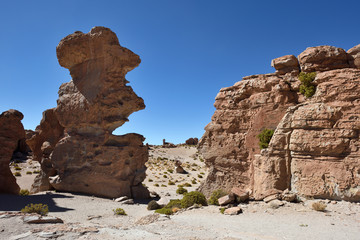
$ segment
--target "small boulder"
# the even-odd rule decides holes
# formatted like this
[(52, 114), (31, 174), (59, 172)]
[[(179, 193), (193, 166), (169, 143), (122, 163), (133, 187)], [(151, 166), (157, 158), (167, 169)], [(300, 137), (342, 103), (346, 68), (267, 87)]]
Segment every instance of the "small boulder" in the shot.
[(290, 72), (299, 72), (300, 70), (299, 62), (298, 62), (297, 58), (293, 55), (286, 55), (272, 60), (270, 65), (276, 69), (276, 73), (280, 74), (284, 74)]
[(219, 205), (222, 206), (232, 203), (235, 199), (234, 194), (228, 194), (230, 195), (226, 195), (218, 199)]
[(360, 68), (360, 44), (352, 48), (347, 51), (349, 62), (350, 67), (356, 68)]
[(239, 207), (232, 207), (227, 209), (224, 211), (225, 216), (226, 215), (237, 215), (241, 213), (242, 213), (242, 209)]
[(197, 139), (199, 138), (190, 138), (186, 140), (185, 143), (187, 145), (197, 145), (199, 140)]
[(275, 194), (273, 195), (268, 196), (262, 200), (266, 203), (267, 203), (276, 199), (279, 199), (279, 195), (278, 194)]
[(280, 208), (279, 207), (284, 205), (284, 202), (281, 201), (277, 199), (275, 199), (269, 202), (269, 206), (274, 209)]
[(237, 187), (233, 187), (231, 190), (231, 193), (235, 194), (236, 198), (237, 201), (239, 202), (243, 202), (249, 199), (249, 192), (247, 191), (242, 190), (242, 189)]

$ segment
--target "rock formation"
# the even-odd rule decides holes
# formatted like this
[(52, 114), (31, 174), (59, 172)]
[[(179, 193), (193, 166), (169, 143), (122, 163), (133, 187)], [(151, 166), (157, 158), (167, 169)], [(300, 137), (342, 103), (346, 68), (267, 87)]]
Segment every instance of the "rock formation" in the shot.
[(199, 140), (197, 139), (199, 138), (190, 138), (186, 140), (185, 143), (187, 145), (197, 145)]
[(145, 163), (148, 158), (148, 148), (143, 145), (144, 137), (137, 134), (129, 134), (118, 136), (110, 134), (118, 127), (125, 123), (131, 113), (145, 108), (143, 100), (135, 94), (125, 78), (125, 74), (141, 64), (139, 56), (120, 45), (116, 36), (110, 29), (102, 27), (95, 27), (88, 33), (76, 32), (62, 39), (57, 47), (57, 55), (60, 65), (70, 70), (72, 81), (60, 85), (59, 96), (56, 108), (45, 111), (42, 122), (37, 128), (35, 137), (28, 141), (37, 159), (42, 162), (42, 173), (34, 187), (35, 192), (51, 186), (57, 190), (83, 193), (113, 198), (121, 196), (140, 198), (148, 197), (149, 193), (142, 185), (145, 175)]
[[(355, 68), (353, 61), (358, 58), (356, 47), (346, 53), (343, 49), (327, 46), (321, 46), (307, 49), (299, 55), (299, 65), (293, 62), (294, 58), (289, 55), (273, 60), (272, 64), (276, 70), (276, 74), (257, 75), (244, 78), (233, 86), (221, 89), (215, 100), (216, 110), (211, 121), (205, 128), (206, 132), (200, 141), (199, 147), (210, 169), (209, 176), (199, 189), (208, 195), (214, 190), (221, 189), (229, 191), (233, 186), (249, 191), (254, 199), (262, 199), (272, 194), (288, 189), (301, 195), (319, 198), (340, 199), (352, 201), (360, 201), (360, 95), (360, 70)], [(317, 87), (315, 95), (306, 99), (298, 93), (299, 83), (298, 77), (298, 65), (303, 72), (317, 71), (317, 75), (314, 82)], [(268, 148), (260, 151), (257, 136), (263, 128), (276, 129)]]
[(14, 151), (19, 147), (19, 141), (25, 138), (25, 131), (21, 122), (23, 118), (23, 114), (16, 110), (11, 109), (2, 113), (0, 116), (0, 193), (5, 193), (18, 194), (20, 190), (19, 186), (17, 185), (16, 180), (11, 171), (9, 167), (9, 164)]

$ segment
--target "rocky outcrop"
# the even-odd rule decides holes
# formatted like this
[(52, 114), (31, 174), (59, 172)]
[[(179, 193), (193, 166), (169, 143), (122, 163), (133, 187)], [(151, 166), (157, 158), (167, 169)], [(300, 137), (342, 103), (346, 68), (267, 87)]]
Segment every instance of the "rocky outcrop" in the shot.
[(350, 67), (356, 68), (360, 68), (360, 44), (352, 48), (347, 51), (348, 55), (349, 63)]
[(10, 160), (12, 156), (14, 151), (18, 148), (20, 140), (25, 138), (25, 131), (21, 122), (23, 118), (23, 114), (16, 110), (11, 109), (2, 113), (0, 116), (0, 193), (5, 193), (18, 194), (20, 190), (19, 186), (17, 185), (16, 180), (11, 171), (9, 167)]
[(300, 70), (299, 62), (298, 62), (297, 58), (293, 55), (286, 55), (272, 60), (271, 65), (273, 67), (276, 69), (276, 73), (281, 74), (289, 73), (290, 72), (294, 72), (298, 73)]
[(145, 108), (143, 100), (135, 94), (125, 78), (126, 73), (138, 66), (140, 62), (139, 56), (120, 45), (116, 36), (110, 29), (102, 27), (95, 27), (88, 33), (76, 32), (62, 39), (57, 48), (57, 55), (60, 65), (70, 70), (72, 81), (60, 85), (57, 107), (46, 111), (42, 122), (37, 130), (39, 132), (33, 143), (29, 143), (38, 159), (51, 163), (51, 168), (46, 166), (43, 170), (45, 176), (41, 179), (50, 179), (50, 185), (58, 190), (83, 193), (113, 198), (123, 196), (138, 198), (148, 197), (149, 193), (142, 185), (145, 175), (146, 168), (144, 164), (148, 158), (148, 148), (143, 145), (144, 137), (137, 134), (128, 134), (121, 136), (111, 135), (112, 131), (126, 122), (131, 113)]
[(53, 151), (57, 143), (64, 135), (64, 127), (60, 125), (54, 111), (56, 109), (49, 109), (43, 112), (43, 117), (41, 121), (39, 126), (36, 127), (35, 133), (31, 138), (27, 140), (27, 144), (29, 145), (33, 152), (33, 160), (40, 162), (41, 166), (41, 170), (39, 175), (37, 175), (32, 186), (31, 192), (34, 193), (41, 191), (51, 190), (53, 188), (49, 181), (49, 176), (55, 176), (57, 172), (53, 167), (51, 160), (50, 155)]
[(199, 138), (190, 138), (186, 140), (185, 143), (187, 145), (197, 145), (199, 140), (197, 139)]
[[(276, 74), (261, 75), (246, 77), (232, 87), (221, 89), (215, 101), (216, 110), (212, 118), (212, 122), (205, 127), (206, 131), (199, 144), (202, 153), (210, 170), (209, 176), (200, 188), (206, 195), (217, 189), (230, 190), (232, 186), (249, 191), (252, 198), (259, 200), (274, 194), (279, 194), (287, 189), (297, 194), (318, 198), (340, 199), (352, 201), (360, 201), (360, 157), (360, 121), (360, 98), (358, 94), (360, 90), (360, 70), (348, 67), (353, 65), (347, 60), (355, 58), (349, 56), (343, 49), (327, 46), (321, 46), (307, 49), (298, 57), (301, 70), (306, 72), (317, 71), (317, 75), (314, 83), (317, 87), (315, 95), (306, 99), (298, 94), (299, 82), (294, 70), (286, 70), (285, 74), (277, 70)], [(268, 148), (260, 151), (256, 137), (263, 128), (276, 129)]]

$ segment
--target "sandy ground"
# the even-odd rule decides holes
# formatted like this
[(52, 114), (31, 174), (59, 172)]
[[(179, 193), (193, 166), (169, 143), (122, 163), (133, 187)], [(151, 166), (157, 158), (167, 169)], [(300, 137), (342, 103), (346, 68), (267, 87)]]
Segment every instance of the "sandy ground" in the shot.
[[(359, 239), (360, 233), (360, 204), (340, 201), (327, 202), (327, 212), (316, 212), (310, 206), (316, 200), (307, 200), (303, 203), (288, 203), (277, 209), (273, 209), (265, 202), (251, 202), (240, 205), (243, 210), (242, 214), (231, 216), (220, 214), (218, 206), (211, 206), (179, 212), (169, 217), (158, 215), (146, 209), (148, 202), (136, 202), (132, 205), (121, 204), (110, 199), (67, 193), (62, 193), (51, 191), (28, 196), (22, 196), (0, 195), (0, 239), (45, 239), (51, 237), (59, 239), (217, 239), (352, 239)], [(175, 192), (177, 185), (196, 180), (196, 184), (192, 184), (189, 190), (195, 189), (204, 178), (199, 178), (200, 172), (207, 173), (204, 163), (200, 159), (195, 148), (191, 147), (182, 147), (174, 149), (155, 148), (151, 150), (148, 165), (147, 177), (144, 183), (149, 189), (158, 192), (161, 197), (174, 198), (181, 198)], [(29, 203), (46, 203), (49, 207), (49, 215), (61, 218), (65, 224), (27, 224), (23, 222), (21, 216), (11, 216), (6, 212), (16, 212)], [(181, 160), (189, 174), (181, 174), (171, 173), (166, 170), (173, 168), (173, 161), (177, 159)], [(18, 178), (21, 188), (25, 188), (25, 183), (29, 182), (29, 177), (25, 174)], [(112, 210), (121, 207), (126, 211), (127, 216), (115, 216)], [(175, 182), (175, 185), (169, 185), (169, 180)], [(167, 178), (162, 177), (165, 173)], [(154, 185), (159, 183), (159, 187)]]

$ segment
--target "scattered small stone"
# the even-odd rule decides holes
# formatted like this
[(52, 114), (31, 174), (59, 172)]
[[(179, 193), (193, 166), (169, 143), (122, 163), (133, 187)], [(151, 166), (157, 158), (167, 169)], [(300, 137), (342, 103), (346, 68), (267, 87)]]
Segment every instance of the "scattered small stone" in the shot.
[(337, 204), (337, 201), (331, 201), (331, 204)]
[(26, 238), (30, 236), (31, 234), (32, 236), (32, 232), (31, 231), (27, 231), (29, 232), (26, 232), (22, 234), (10, 237), (9, 240), (18, 240)]
[(103, 217), (100, 215), (89, 215), (87, 219), (88, 220), (97, 219)]
[(284, 205), (285, 203), (277, 199), (276, 199), (274, 200), (273, 200), (269, 202), (269, 206), (274, 209), (280, 208), (279, 207)]
[(117, 202), (121, 202), (126, 200), (129, 199), (127, 196), (124, 196), (117, 198), (113, 201)]
[(231, 207), (233, 208), (229, 208), (224, 211), (224, 214), (227, 215), (237, 215), (241, 213), (242, 213), (242, 209), (239, 207)]
[(31, 216), (24, 216), (23, 220), (25, 223), (32, 224), (36, 224), (53, 223), (63, 223), (63, 219), (62, 221), (61, 219), (56, 217), (46, 216), (33, 215)]
[(166, 193), (165, 196), (171, 196), (170, 193)]
[(128, 199), (120, 202), (122, 204), (130, 204), (128, 205), (134, 204), (134, 200), (132, 199)]
[(53, 238), (61, 236), (63, 234), (59, 234), (56, 232), (40, 232), (39, 234), (38, 232), (39, 237), (46, 238)]
[(271, 195), (263, 199), (264, 202), (267, 203), (271, 201), (279, 198), (278, 194), (273, 194), (275, 195)]

